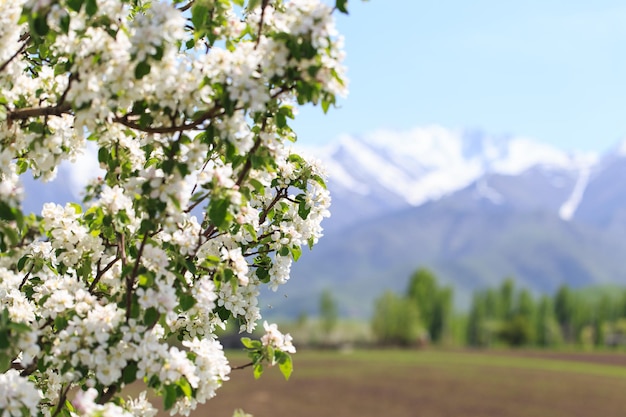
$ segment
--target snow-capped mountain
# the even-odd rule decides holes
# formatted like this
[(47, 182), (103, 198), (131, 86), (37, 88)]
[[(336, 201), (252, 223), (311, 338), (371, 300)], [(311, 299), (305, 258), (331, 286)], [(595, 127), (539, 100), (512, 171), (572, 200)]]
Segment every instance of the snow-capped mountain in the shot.
[(626, 268), (621, 260), (626, 252), (626, 143), (603, 155), (569, 153), (524, 137), (489, 135), (479, 131), (454, 131), (439, 127), (426, 127), (404, 132), (378, 132), (365, 138), (343, 137), (337, 143), (314, 152), (327, 166), (332, 197), (331, 217), (325, 224), (326, 235), (312, 253), (306, 253), (292, 269), (294, 280), (282, 291), (288, 298), (277, 297), (271, 301), (275, 308), (296, 315), (302, 312), (315, 313), (317, 297), (311, 295), (333, 287), (346, 313), (366, 318), (374, 299), (386, 289), (403, 291), (410, 274), (421, 265), (433, 269), (441, 280), (454, 286), (460, 305), (468, 301), (474, 289), (494, 285), (511, 275), (523, 286), (538, 294), (553, 291), (563, 283), (575, 286), (626, 282)]
[[(514, 177), (521, 176), (532, 170), (540, 170), (548, 176), (561, 197), (557, 210), (563, 219), (571, 219), (581, 200), (589, 180), (591, 170), (598, 160), (597, 156), (592, 154), (568, 153), (554, 147), (523, 137), (489, 135), (480, 131), (456, 131), (437, 126), (415, 128), (405, 132), (380, 131), (361, 138), (346, 135), (331, 145), (311, 151), (325, 163), (329, 177), (329, 186), (333, 192), (333, 212), (338, 212), (339, 219), (330, 221), (330, 228), (341, 227), (402, 207), (416, 207), (430, 201), (434, 201), (476, 183), (476, 197), (491, 199), (494, 204), (504, 203), (503, 196), (490, 187), (487, 178), (493, 175)], [(351, 213), (349, 217), (342, 219), (344, 212)]]

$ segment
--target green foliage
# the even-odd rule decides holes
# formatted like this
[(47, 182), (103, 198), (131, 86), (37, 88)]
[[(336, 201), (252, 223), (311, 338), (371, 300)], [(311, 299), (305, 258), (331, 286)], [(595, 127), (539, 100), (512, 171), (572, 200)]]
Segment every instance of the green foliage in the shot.
[(452, 301), (453, 293), (451, 288), (447, 287), (439, 287), (436, 276), (430, 271), (424, 268), (420, 268), (411, 276), (407, 291), (407, 298), (416, 305), (423, 324), (428, 332), (430, 339), (434, 342), (440, 342), (448, 328), (452, 313)]
[(420, 320), (419, 312), (416, 305), (408, 299), (398, 296), (391, 292), (386, 292), (376, 301), (374, 314), (372, 321), (372, 329), (377, 342), (384, 345), (392, 345), (407, 346), (415, 344), (423, 336), (424, 332), (423, 326)]
[(336, 327), (338, 321), (339, 315), (337, 303), (330, 290), (326, 290), (322, 292), (320, 299), (320, 317), (322, 330), (324, 334), (328, 337)]
[(247, 337), (242, 337), (241, 341), (251, 361), (250, 365), (253, 367), (253, 374), (255, 379), (260, 378), (264, 371), (266, 366), (273, 366), (278, 365), (280, 371), (286, 380), (288, 380), (293, 372), (293, 362), (289, 353), (276, 349), (269, 345), (262, 344), (261, 341), (251, 339)]
[(510, 346), (522, 346), (531, 344), (535, 342), (537, 326), (536, 321), (536, 305), (530, 293), (524, 289), (517, 291), (513, 280), (509, 278), (503, 281), (498, 290), (490, 289), (474, 294), (468, 321), (467, 334), (467, 343), (473, 346), (488, 346), (496, 344), (504, 344)]

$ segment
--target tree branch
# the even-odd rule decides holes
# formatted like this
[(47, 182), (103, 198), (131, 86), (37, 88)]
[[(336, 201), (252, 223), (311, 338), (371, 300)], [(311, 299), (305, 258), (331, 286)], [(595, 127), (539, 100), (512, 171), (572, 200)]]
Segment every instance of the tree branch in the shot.
[(29, 40), (30, 40), (30, 35), (27, 35), (20, 38), (20, 41), (24, 42), (16, 52), (6, 61), (2, 64), (0, 66), (0, 72), (2, 72), (17, 56), (25, 50)]
[(109, 386), (106, 392), (102, 394), (102, 395), (97, 401), (98, 404), (104, 404), (110, 401), (118, 390), (118, 386), (116, 385), (113, 385)]
[(269, 3), (269, 0), (263, 0), (262, 2), (261, 9), (261, 13), (257, 35), (257, 38), (254, 49), (256, 49), (259, 45), (261, 38), (263, 25), (264, 25), (265, 10)]
[(111, 262), (104, 267), (104, 269), (98, 271), (97, 275), (94, 280), (91, 284), (89, 288), (89, 292), (92, 293), (95, 288), (95, 287), (100, 280), (103, 275), (114, 266), (115, 263), (120, 260), (120, 256), (116, 256)]
[(127, 324), (130, 319), (132, 303), (132, 288), (138, 273), (141, 258), (146, 244), (149, 237), (147, 230), (143, 238), (140, 246), (138, 252), (135, 264), (131, 273), (131, 275), (126, 277), (126, 320)]
[(63, 114), (68, 113), (71, 109), (71, 104), (68, 102), (64, 102), (58, 104), (54, 106), (44, 107), (34, 107), (17, 109), (12, 111), (8, 113), (7, 118), (10, 121), (21, 120), (25, 120), (33, 117), (46, 116), (60, 116)]
[(182, 12), (189, 10), (193, 5), (194, 4), (194, 0), (190, 0), (188, 3), (179, 9), (178, 10)]
[(248, 362), (250, 363), (246, 363), (246, 364), (230, 368), (232, 369), (230, 370), (241, 370), (250, 367), (254, 365), (254, 362)]
[(52, 413), (52, 417), (55, 417), (59, 415), (65, 405), (66, 399), (67, 399), (67, 395), (71, 387), (71, 384), (68, 384), (65, 388), (62, 386), (59, 393), (59, 400), (56, 408), (53, 414)]

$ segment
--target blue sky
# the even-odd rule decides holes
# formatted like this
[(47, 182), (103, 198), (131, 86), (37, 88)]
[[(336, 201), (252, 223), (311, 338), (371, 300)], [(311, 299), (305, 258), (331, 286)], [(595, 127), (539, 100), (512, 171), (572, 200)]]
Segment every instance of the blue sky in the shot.
[(294, 126), (302, 143), (308, 145), (328, 143), (342, 134), (362, 135), (378, 129), (404, 130), (416, 126), (435, 124), (455, 129), (473, 128), (496, 134), (511, 134), (528, 136), (567, 150), (604, 151), (626, 137), (626, 3), (618, 1), (548, 0), (503, 1), (493, 0), (454, 1), (394, 0), (373, 0), (366, 2), (351, 0), (349, 6), (351, 13), (348, 17), (338, 16), (338, 26), (346, 40), (348, 74), (350, 79), (350, 96), (324, 116), (320, 108), (303, 108)]

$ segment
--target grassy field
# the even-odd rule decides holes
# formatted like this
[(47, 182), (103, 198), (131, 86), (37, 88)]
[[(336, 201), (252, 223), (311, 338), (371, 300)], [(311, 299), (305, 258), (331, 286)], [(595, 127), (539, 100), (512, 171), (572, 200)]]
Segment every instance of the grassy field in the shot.
[[(405, 417), (479, 417), (535, 416), (540, 417), (602, 416), (606, 417), (626, 415), (626, 354), (553, 353), (524, 351), (473, 352), (469, 351), (390, 351), (324, 352), (300, 352), (294, 357), (296, 369), (290, 381), (284, 381), (277, 369), (270, 369), (258, 380), (254, 380), (250, 369), (233, 372), (231, 380), (220, 389), (217, 396), (191, 416), (231, 417), (234, 409), (240, 408), (256, 417), (308, 416), (367, 417), (382, 416)], [(234, 366), (245, 363), (246, 357), (236, 353), (229, 355)]]

